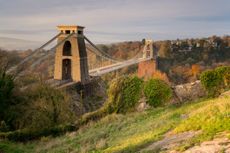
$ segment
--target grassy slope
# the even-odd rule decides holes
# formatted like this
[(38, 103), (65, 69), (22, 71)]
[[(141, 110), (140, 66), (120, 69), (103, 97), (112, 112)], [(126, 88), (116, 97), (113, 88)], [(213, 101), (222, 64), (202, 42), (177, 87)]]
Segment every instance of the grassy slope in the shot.
[(196, 102), (186, 104), (180, 107), (171, 106), (169, 107), (153, 109), (140, 113), (134, 113), (126, 115), (110, 115), (95, 123), (90, 123), (86, 126), (80, 129), (78, 132), (55, 138), (43, 138), (39, 141), (32, 142), (25, 144), (6, 142), (0, 142), (0, 151), (16, 153), (27, 152), (25, 153), (36, 152), (60, 153), (71, 152), (90, 152), (94, 153), (101, 152), (134, 152), (144, 147), (150, 143), (158, 140), (162, 138), (163, 134), (173, 129), (174, 133), (192, 130), (203, 130), (202, 134), (183, 144), (182, 148), (185, 148), (198, 142), (210, 139), (218, 132), (230, 130), (230, 97), (224, 97), (215, 99)]

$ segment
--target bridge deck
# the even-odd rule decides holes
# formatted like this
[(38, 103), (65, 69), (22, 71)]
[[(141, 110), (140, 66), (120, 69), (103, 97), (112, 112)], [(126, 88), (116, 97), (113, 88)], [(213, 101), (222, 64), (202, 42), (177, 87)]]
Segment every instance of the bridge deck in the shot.
[[(107, 66), (102, 67), (95, 69), (89, 71), (89, 75), (92, 76), (100, 76), (107, 73), (114, 71), (115, 71), (124, 67), (125, 67), (136, 64), (142, 62), (147, 61), (153, 59), (151, 58), (140, 58), (138, 59), (133, 59), (123, 62), (121, 62)], [(69, 86), (76, 84), (78, 82), (68, 81), (62, 81), (60, 82), (55, 85), (57, 89), (59, 89)]]
[(120, 69), (124, 67), (130, 66), (131, 65), (136, 64), (140, 62), (151, 60), (153, 58), (141, 58), (137, 59), (133, 59), (122, 62), (121, 62), (107, 66), (102, 67), (95, 69), (89, 71), (89, 74), (92, 76), (100, 76), (107, 73)]

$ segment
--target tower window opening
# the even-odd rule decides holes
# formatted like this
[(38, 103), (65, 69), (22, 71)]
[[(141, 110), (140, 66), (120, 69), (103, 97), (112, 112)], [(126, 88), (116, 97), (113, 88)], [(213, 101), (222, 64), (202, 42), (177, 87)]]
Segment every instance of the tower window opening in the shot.
[(65, 80), (71, 80), (72, 79), (71, 72), (71, 60), (69, 59), (64, 59), (62, 62), (62, 79)]
[(82, 31), (78, 31), (78, 34), (83, 34), (83, 32)]
[(71, 31), (69, 30), (65, 30), (66, 35), (67, 34), (70, 34)]
[(71, 45), (70, 41), (66, 41), (64, 44), (63, 49), (63, 56), (71, 56)]

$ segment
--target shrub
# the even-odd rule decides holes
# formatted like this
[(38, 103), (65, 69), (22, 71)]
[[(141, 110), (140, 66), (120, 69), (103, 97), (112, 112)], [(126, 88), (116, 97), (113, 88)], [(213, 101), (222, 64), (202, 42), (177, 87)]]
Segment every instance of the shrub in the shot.
[(0, 124), (0, 132), (7, 132), (9, 130), (7, 125), (6, 125), (5, 121), (1, 121)]
[(136, 76), (132, 77), (127, 76), (123, 76), (118, 78), (117, 78), (112, 81), (108, 90), (108, 100), (105, 104), (105, 108), (108, 113), (125, 113), (133, 110), (138, 102), (140, 98), (141, 94), (141, 89), (143, 81), (137, 77)]
[(227, 73), (225, 76), (224, 80), (226, 85), (227, 85), (227, 88), (230, 89), (230, 73)]
[[(16, 107), (16, 111), (14, 111), (19, 113), (14, 116), (18, 116), (17, 117), (14, 122), (15, 125), (17, 125), (16, 129), (22, 129), (27, 128), (33, 130), (41, 129), (56, 126), (60, 124), (65, 124), (70, 122), (74, 120), (73, 115), (73, 114), (70, 109), (70, 107), (68, 95), (66, 95), (63, 91), (55, 89), (44, 84), (39, 84), (31, 89), (27, 89), (31, 91), (25, 95), (25, 100), (24, 104), (20, 104), (14, 107)], [(20, 116), (20, 112), (23, 112), (24, 116)]]
[(223, 89), (224, 90), (225, 88), (229, 88), (230, 82), (229, 75), (230, 77), (230, 67), (225, 66), (223, 67), (219, 67), (214, 70), (209, 70), (202, 73), (200, 77), (201, 82), (204, 87), (207, 91), (209, 96), (213, 97), (219, 95)]
[(40, 138), (46, 136), (58, 136), (67, 132), (74, 131), (78, 129), (79, 128), (73, 125), (69, 124), (67, 125), (61, 125), (49, 128), (47, 128), (40, 130), (34, 130), (26, 129), (14, 131), (10, 132), (0, 133), (0, 139), (6, 139), (12, 141), (27, 141)]
[(137, 77), (127, 76), (123, 76), (115, 79), (111, 81), (108, 91), (108, 99), (106, 102), (103, 107), (96, 111), (85, 114), (81, 119), (78, 124), (82, 125), (88, 123), (89, 121), (96, 120), (100, 119), (105, 116), (112, 113), (124, 113), (132, 111), (135, 107), (139, 100), (141, 95), (141, 89), (143, 82), (142, 80)]
[(209, 96), (217, 96), (215, 95), (219, 94), (219, 85), (221, 84), (221, 80), (220, 76), (216, 73), (217, 72), (212, 70), (208, 70), (204, 72), (203, 72), (200, 77), (201, 82), (204, 87), (207, 91)]
[(93, 112), (90, 112), (82, 116), (81, 119), (76, 123), (80, 126), (84, 125), (91, 121), (95, 121), (100, 119), (107, 115), (108, 114), (105, 107), (103, 107)]
[(6, 74), (6, 72), (0, 69), (0, 120), (5, 120), (6, 112), (7, 112), (9, 107), (11, 106), (12, 102), (12, 98), (14, 86), (14, 80), (13, 76)]
[(144, 93), (147, 99), (147, 103), (148, 103), (152, 106), (156, 107), (161, 105), (165, 103), (170, 99), (172, 95), (172, 91), (169, 85), (165, 82), (159, 79), (151, 79), (145, 83), (144, 88)]
[(229, 87), (230, 85), (230, 67), (228, 66), (222, 66), (215, 69), (215, 70), (217, 74), (220, 78), (222, 82), (221, 85), (224, 87), (222, 88)]

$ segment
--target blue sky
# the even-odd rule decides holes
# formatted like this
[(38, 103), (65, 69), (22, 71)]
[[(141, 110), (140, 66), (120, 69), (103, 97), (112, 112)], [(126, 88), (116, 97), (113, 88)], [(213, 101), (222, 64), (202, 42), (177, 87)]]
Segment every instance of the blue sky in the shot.
[(81, 25), (86, 27), (85, 32), (90, 39), (96, 43), (105, 43), (134, 40), (140, 40), (143, 38), (150, 38), (155, 40), (200, 37), (204, 37), (214, 35), (230, 35), (230, 0), (0, 0), (0, 36), (5, 37), (11, 37), (37, 41), (45, 41), (47, 40), (57, 33), (56, 25), (62, 24)]

